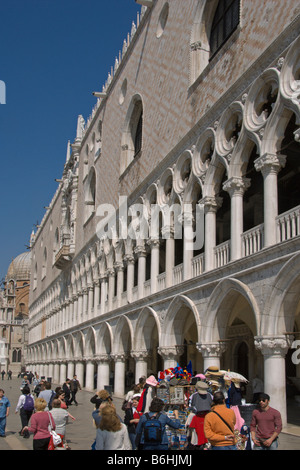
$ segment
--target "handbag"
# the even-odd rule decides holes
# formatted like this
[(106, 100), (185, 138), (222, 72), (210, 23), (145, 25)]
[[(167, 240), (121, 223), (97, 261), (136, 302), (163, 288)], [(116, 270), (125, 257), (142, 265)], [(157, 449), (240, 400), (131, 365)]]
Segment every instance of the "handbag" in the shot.
[(62, 438), (54, 431), (52, 426), (51, 419), (49, 412), (48, 411), (49, 419), (49, 425), (48, 427), (50, 434), (51, 435), (54, 447), (58, 447), (57, 446), (62, 443)]

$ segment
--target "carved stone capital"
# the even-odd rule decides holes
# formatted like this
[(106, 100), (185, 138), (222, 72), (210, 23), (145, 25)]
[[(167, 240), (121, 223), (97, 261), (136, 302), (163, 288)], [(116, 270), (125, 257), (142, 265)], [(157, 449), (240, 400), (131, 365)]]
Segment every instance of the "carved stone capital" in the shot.
[(278, 356), (285, 357), (288, 350), (291, 345), (292, 339), (288, 336), (263, 336), (259, 337), (255, 337), (254, 342), (255, 348), (261, 352), (265, 356)]
[(209, 358), (216, 357), (220, 358), (223, 353), (225, 352), (226, 348), (226, 344), (222, 342), (216, 342), (214, 343), (197, 343), (196, 346), (199, 352), (201, 352), (202, 356), (205, 358)]

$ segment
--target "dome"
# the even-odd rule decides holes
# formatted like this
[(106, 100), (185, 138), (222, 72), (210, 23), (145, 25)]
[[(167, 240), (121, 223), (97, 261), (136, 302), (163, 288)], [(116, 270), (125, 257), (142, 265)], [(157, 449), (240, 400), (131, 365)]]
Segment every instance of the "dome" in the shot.
[(31, 252), (29, 251), (19, 255), (15, 258), (12, 261), (8, 269), (7, 274), (7, 279), (24, 280), (29, 280), (30, 278), (31, 266)]

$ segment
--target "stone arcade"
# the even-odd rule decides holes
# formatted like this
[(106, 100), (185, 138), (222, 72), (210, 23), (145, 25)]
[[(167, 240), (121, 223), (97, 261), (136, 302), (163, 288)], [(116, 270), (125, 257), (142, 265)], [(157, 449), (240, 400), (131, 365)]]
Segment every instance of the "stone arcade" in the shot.
[[(251, 380), (247, 392), (251, 399), (251, 381), (256, 375), (264, 381), (265, 392), (271, 395), (272, 406), (281, 411), (284, 424), (288, 422), (288, 410), (295, 397), (287, 396), (287, 376), (299, 383), (300, 369), (292, 360), (292, 345), (300, 332), (300, 204), (299, 171), (300, 73), (299, 2), (295, 0), (272, 2), (233, 0), (226, 3), (214, 0), (181, 0), (140, 0), (141, 10), (101, 91), (95, 93), (97, 102), (87, 122), (79, 115), (75, 141), (69, 145), (64, 170), (56, 192), (35, 235), (32, 252), (28, 361), (27, 367), (60, 383), (75, 373), (87, 389), (101, 388), (110, 384), (114, 373), (114, 394), (122, 396), (129, 383), (125, 381), (130, 370), (134, 379), (179, 364), (185, 366), (191, 359), (194, 370), (201, 372), (211, 365), (240, 372)], [(120, 194), (128, 198), (129, 204), (141, 204), (149, 218), (151, 204), (161, 207), (158, 237), (145, 239), (121, 238), (122, 219), (102, 238), (97, 237), (98, 207), (110, 203), (117, 209)], [(201, 203), (205, 210), (204, 246), (196, 250), (186, 249), (186, 236), (174, 238), (175, 217), (164, 219), (165, 209), (174, 203), (192, 210), (183, 214), (185, 235), (194, 230), (196, 207)]]

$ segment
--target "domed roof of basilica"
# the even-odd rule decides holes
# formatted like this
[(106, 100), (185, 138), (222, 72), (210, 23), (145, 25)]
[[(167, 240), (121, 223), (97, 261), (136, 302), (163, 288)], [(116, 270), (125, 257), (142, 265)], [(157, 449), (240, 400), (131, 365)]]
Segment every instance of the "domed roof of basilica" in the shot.
[(29, 280), (30, 278), (31, 266), (31, 253), (32, 252), (28, 251), (19, 255), (15, 258), (12, 261), (8, 269), (7, 274), (7, 280), (11, 279), (18, 280)]

